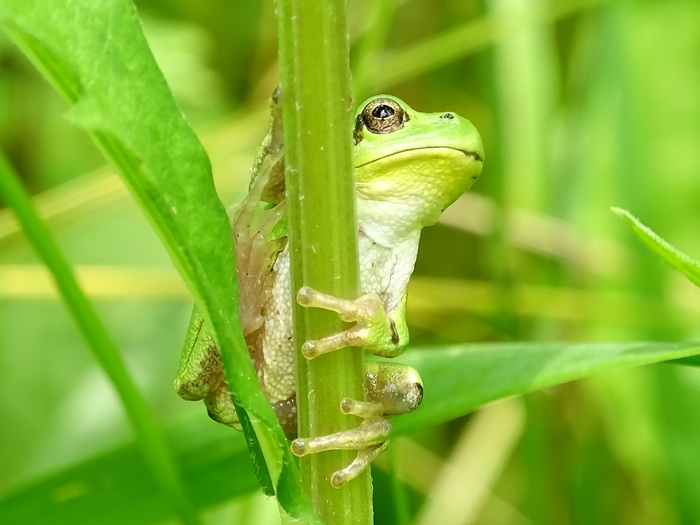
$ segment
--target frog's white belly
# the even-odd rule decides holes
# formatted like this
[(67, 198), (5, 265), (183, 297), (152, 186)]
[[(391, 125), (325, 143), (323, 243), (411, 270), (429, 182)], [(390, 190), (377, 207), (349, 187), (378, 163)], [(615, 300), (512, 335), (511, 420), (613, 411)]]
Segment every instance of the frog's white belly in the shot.
[[(278, 256), (273, 268), (275, 276), (271, 298), (262, 309), (265, 322), (262, 356), (263, 360), (258, 369), (259, 380), (268, 399), (273, 404), (291, 398), (295, 392), (295, 354), (293, 340), (293, 333), (289, 253), (288, 244)], [(360, 256), (360, 274), (361, 292), (366, 293), (374, 293), (381, 297), (388, 313), (398, 307), (404, 294), (414, 266), (418, 243), (418, 235), (406, 240), (391, 248), (379, 245), (360, 231), (358, 249)]]

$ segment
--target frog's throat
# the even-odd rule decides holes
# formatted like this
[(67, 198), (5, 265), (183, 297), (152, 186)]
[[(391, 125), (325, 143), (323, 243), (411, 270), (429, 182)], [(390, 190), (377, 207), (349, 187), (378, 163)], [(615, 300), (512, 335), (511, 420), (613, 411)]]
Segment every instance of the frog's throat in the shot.
[(376, 241), (385, 245), (413, 236), (417, 231), (436, 222), (443, 210), (453, 203), (462, 193), (470, 188), (481, 172), (482, 163), (470, 155), (465, 154), (460, 150), (443, 146), (442, 148), (423, 148), (406, 150), (391, 157), (382, 157), (383, 163), (358, 169), (356, 173), (357, 217), (362, 228)]

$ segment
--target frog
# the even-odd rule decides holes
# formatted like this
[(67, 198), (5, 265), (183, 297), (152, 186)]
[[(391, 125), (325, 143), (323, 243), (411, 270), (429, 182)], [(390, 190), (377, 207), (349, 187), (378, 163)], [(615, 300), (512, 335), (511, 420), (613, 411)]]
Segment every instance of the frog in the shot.
[[(471, 122), (453, 112), (420, 113), (393, 95), (376, 95), (363, 102), (355, 113), (352, 132), (360, 285), (361, 295), (353, 301), (332, 296), (306, 286), (292, 292), (286, 221), (283, 128), (279, 88), (270, 100), (270, 126), (252, 166), (248, 194), (231, 213), (240, 301), (239, 319), (259, 384), (291, 443), (291, 451), (297, 456), (341, 449), (358, 451), (353, 462), (332, 475), (330, 483), (337, 488), (358, 476), (388, 444), (391, 427), (388, 418), (413, 412), (422, 403), (424, 386), (417, 370), (392, 361), (370, 360), (365, 361), (365, 400), (343, 399), (339, 410), (362, 418), (358, 427), (325, 436), (307, 437), (296, 435), (296, 358), (310, 359), (350, 346), (386, 359), (401, 355), (410, 341), (406, 318), (408, 284), (414, 268), (422, 228), (435, 224), (443, 211), (474, 184), (483, 169), (484, 151), (480, 134)], [(191, 318), (175, 382), (175, 390), (185, 400), (203, 400), (210, 418), (237, 429), (241, 428), (214, 340), (196, 306)], [(336, 312), (342, 320), (352, 324), (347, 330), (293, 347), (292, 300), (307, 308), (322, 308)]]

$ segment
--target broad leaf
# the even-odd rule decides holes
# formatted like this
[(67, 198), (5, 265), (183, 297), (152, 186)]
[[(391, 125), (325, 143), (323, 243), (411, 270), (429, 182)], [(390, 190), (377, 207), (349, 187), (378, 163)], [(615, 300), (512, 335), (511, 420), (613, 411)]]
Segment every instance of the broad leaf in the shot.
[(395, 419), (392, 423), (397, 434), (441, 423), (468, 413), (482, 405), (508, 396), (522, 394), (584, 377), (602, 371), (684, 358), (700, 354), (700, 343), (660, 343), (640, 342), (618, 343), (515, 343), (460, 345), (413, 351), (408, 352), (400, 361), (415, 367), (422, 375), (425, 387), (424, 403), (416, 412)]

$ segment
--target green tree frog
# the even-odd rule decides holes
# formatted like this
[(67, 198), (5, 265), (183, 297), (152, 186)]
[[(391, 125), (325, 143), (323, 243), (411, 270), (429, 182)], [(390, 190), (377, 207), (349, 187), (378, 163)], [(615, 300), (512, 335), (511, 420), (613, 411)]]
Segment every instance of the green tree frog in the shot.
[[(271, 100), (271, 126), (253, 166), (249, 194), (234, 212), (232, 221), (240, 295), (239, 315), (247, 345), (263, 391), (289, 438), (296, 437), (295, 362), (297, 357), (292, 338), (292, 297), (304, 306), (330, 309), (355, 325), (344, 332), (302, 344), (301, 354), (307, 359), (348, 346), (360, 347), (383, 357), (397, 357), (408, 345), (409, 335), (405, 319), (408, 282), (414, 267), (421, 229), (436, 222), (442, 212), (473, 184), (481, 172), (484, 156), (480, 134), (469, 121), (453, 113), (419, 113), (394, 96), (374, 96), (361, 105), (355, 117), (353, 133), (359, 263), (362, 294), (357, 300), (344, 300), (304, 287), (292, 294), (285, 214), (284, 161), (281, 114), (277, 92)], [(330, 482), (337, 487), (358, 475), (385, 447), (391, 427), (385, 418), (414, 411), (422, 401), (424, 387), (416, 370), (398, 363), (370, 361), (366, 363), (366, 401), (344, 399), (340, 410), (364, 418), (356, 429), (313, 438), (297, 437), (290, 446), (297, 456), (334, 449), (357, 449), (357, 458), (347, 467), (335, 473)], [(216, 345), (195, 308), (189, 327), (175, 384), (176, 392), (186, 400), (203, 400), (210, 416), (218, 422), (240, 429)]]

